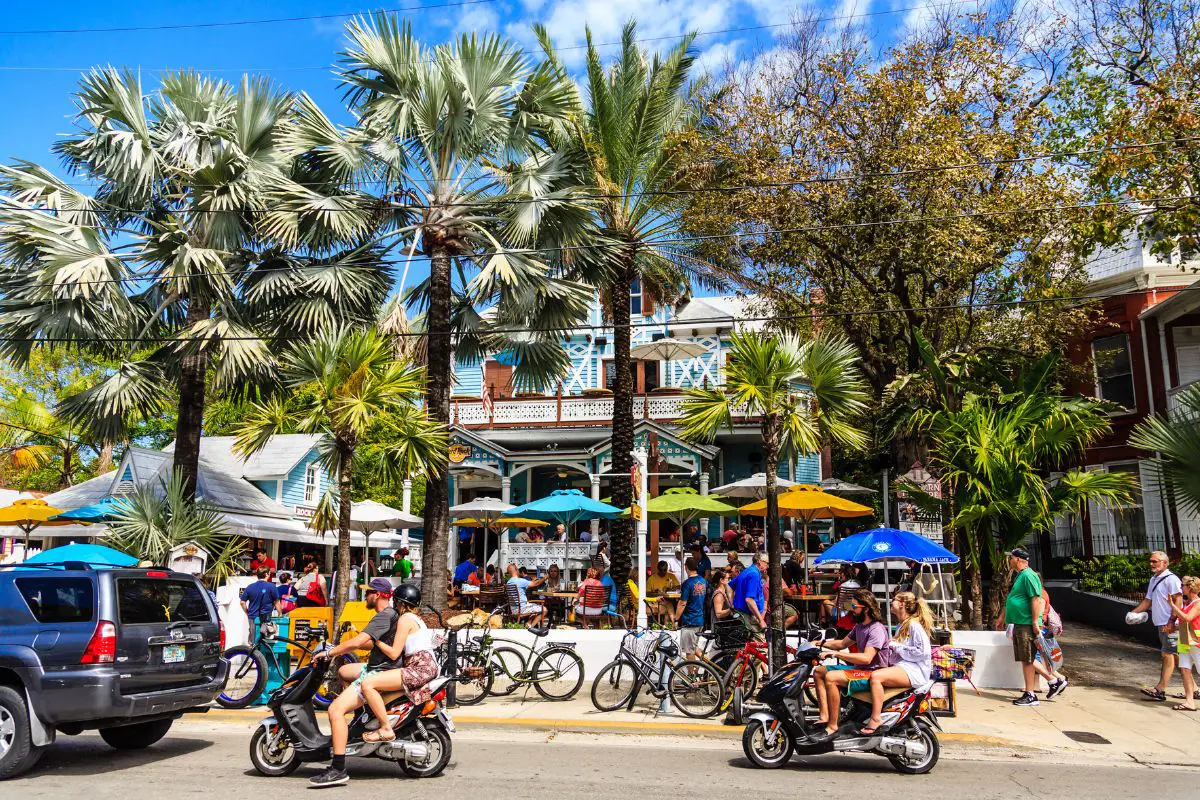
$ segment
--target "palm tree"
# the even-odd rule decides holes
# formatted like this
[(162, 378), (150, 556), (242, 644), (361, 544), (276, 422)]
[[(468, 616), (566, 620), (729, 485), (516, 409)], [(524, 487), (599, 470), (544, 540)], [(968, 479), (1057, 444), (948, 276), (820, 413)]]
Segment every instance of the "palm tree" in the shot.
[[(865, 409), (868, 394), (857, 364), (859, 360), (853, 347), (843, 339), (822, 334), (806, 342), (754, 332), (731, 333), (731, 343), (722, 387), (689, 390), (680, 424), (685, 438), (711, 442), (720, 430), (732, 428), (734, 416), (760, 418), (766, 482), (767, 511), (765, 521), (768, 540), (769, 572), (769, 595), (772, 600), (774, 625), (782, 628), (782, 583), (777, 479), (781, 455), (817, 453), (828, 441), (860, 449), (866, 444), (866, 434), (851, 422), (852, 417)], [(782, 648), (777, 648), (777, 655), (782, 658)]]
[[(542, 384), (565, 372), (569, 364), (560, 340), (585, 311), (591, 294), (585, 285), (566, 278), (561, 259), (540, 259), (534, 247), (571, 247), (583, 241), (585, 215), (578, 213), (572, 172), (555, 150), (568, 139), (569, 125), (578, 106), (577, 91), (565, 70), (548, 59), (536, 63), (500, 36), (464, 35), (447, 45), (425, 47), (392, 15), (381, 13), (349, 23), (340, 76), (359, 127), (346, 131), (313, 121), (308, 138), (344, 173), (377, 190), (377, 201), (395, 216), (377, 240), (401, 248), (405, 276), (412, 257), (428, 258), (431, 274), (405, 297), (420, 313), (428, 372), (427, 407), (433, 421), (449, 424), (453, 357), (472, 362), (500, 349), (513, 350), (517, 383)], [(447, 557), (448, 474), (442, 461), (429, 471), (424, 512), (424, 594), (437, 609), (445, 605), (445, 583), (440, 577)], [(528, 333), (510, 336), (500, 332), (528, 328)]]
[[(58, 452), (57, 442), (49, 444), (47, 435), (54, 419), (52, 413), (36, 400), (26, 396), (19, 396), (0, 406), (0, 479), (7, 485), (12, 485), (17, 476), (24, 476), (50, 462)], [(71, 440), (67, 439), (65, 443), (67, 448), (72, 448)], [(63, 475), (69, 475), (64, 466)], [(69, 481), (62, 486), (69, 485)]]
[[(699, 121), (699, 107), (689, 92), (688, 79), (695, 57), (690, 34), (663, 57), (651, 57), (636, 44), (636, 24), (630, 20), (623, 29), (621, 54), (606, 68), (587, 30), (587, 108), (574, 130), (574, 150), (581, 155), (595, 199), (592, 210), (608, 266), (591, 280), (596, 281), (613, 324), (613, 360), (615, 375), (611, 445), (613, 474), (628, 474), (633, 464), (634, 429), (630, 289), (635, 280), (660, 303), (672, 303), (688, 295), (692, 278), (711, 286), (718, 285), (715, 266), (696, 257), (687, 243), (675, 240), (682, 229), (683, 191), (694, 186), (684, 166), (686, 152), (672, 145), (673, 137)], [(612, 574), (628, 574), (633, 546), (633, 528), (628, 521), (617, 520), (613, 527)], [(612, 482), (613, 503), (625, 508), (631, 503), (631, 488), (626, 480)]]
[(267, 377), (278, 344), (342, 320), (372, 320), (389, 284), (374, 251), (362, 239), (378, 212), (360, 204), (361, 197), (327, 178), (295, 132), (314, 107), (309, 99), (281, 92), (264, 80), (245, 78), (236, 86), (188, 71), (165, 74), (157, 91), (146, 95), (136, 72), (108, 67), (85, 75), (76, 96), (76, 130), (54, 146), (72, 174), (93, 184), (88, 194), (32, 162), (0, 167), (0, 190), (8, 195), (0, 205), (0, 314), (1, 354), (23, 365), (35, 346), (80, 346), (119, 363), (112, 376), (63, 402), (57, 412), (107, 441), (120, 441), (131, 417), (158, 415), (168, 386), (178, 395), (175, 458), (188, 497), (194, 492), (207, 387), (222, 391)]
[(166, 482), (146, 483), (136, 488), (133, 494), (123, 499), (115, 519), (108, 523), (109, 531), (104, 541), (106, 545), (155, 564), (166, 564), (172, 548), (193, 541), (209, 553), (205, 574), (211, 586), (219, 586), (228, 578), (239, 573), (241, 566), (239, 560), (245, 547), (245, 538), (228, 532), (221, 512), (206, 502), (194, 502), (187, 492), (183, 479), (178, 470), (174, 470)]
[[(985, 571), (992, 576), (986, 619), (995, 620), (1003, 594), (1004, 554), (1035, 533), (1051, 529), (1057, 516), (1079, 510), (1086, 501), (1108, 506), (1130, 501), (1134, 487), (1130, 477), (1115, 473), (1096, 473), (1070, 467), (1086, 448), (1109, 432), (1110, 422), (1104, 405), (1088, 398), (1058, 396), (1050, 387), (1058, 356), (1048, 355), (1010, 377), (986, 364), (974, 363), (973, 371), (986, 373), (993, 384), (987, 392), (956, 393), (923, 337), (921, 341), (927, 368), (944, 399), (954, 393), (953, 402), (912, 412), (908, 425), (928, 438), (931, 468), (947, 489), (942, 498), (934, 498), (915, 486), (904, 486), (906, 493), (933, 509), (945, 510), (951, 527), (957, 531), (970, 569), (963, 617), (978, 629), (985, 623), (982, 583)], [(1062, 475), (1047, 481), (1047, 474), (1060, 471)]]
[(1147, 419), (1136, 427), (1130, 436), (1130, 445), (1156, 453), (1152, 462), (1162, 482), (1174, 493), (1185, 509), (1193, 513), (1200, 513), (1200, 386), (1193, 386), (1178, 395), (1179, 406), (1171, 417), (1155, 416)]
[(445, 465), (447, 444), (445, 427), (431, 420), (419, 403), (425, 388), (423, 371), (393, 357), (392, 342), (372, 329), (340, 329), (323, 334), (310, 343), (295, 345), (280, 357), (282, 392), (266, 402), (256, 403), (238, 433), (236, 448), (245, 458), (263, 449), (274, 435), (287, 432), (318, 434), (322, 465), (332, 477), (336, 490), (321, 503), (337, 508), (338, 552), (335, 616), (339, 619), (347, 598), (350, 575), (350, 535), (352, 490), (358, 445), (374, 424), (386, 419), (391, 440), (382, 455), (382, 466), (393, 481), (430, 472)]

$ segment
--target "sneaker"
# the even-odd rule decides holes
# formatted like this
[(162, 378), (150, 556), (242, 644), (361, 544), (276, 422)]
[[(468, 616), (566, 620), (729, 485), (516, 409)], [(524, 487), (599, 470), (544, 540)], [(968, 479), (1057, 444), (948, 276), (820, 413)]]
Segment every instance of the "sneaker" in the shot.
[(1065, 677), (1051, 684), (1050, 683), (1047, 693), (1047, 699), (1054, 699), (1063, 693), (1068, 687), (1069, 680)]
[(349, 779), (348, 774), (345, 770), (339, 770), (330, 766), (317, 775), (310, 779), (310, 788), (324, 788), (348, 784)]
[(1012, 702), (1014, 706), (1028, 707), (1037, 706), (1040, 704), (1036, 695), (1030, 692), (1026, 692)]

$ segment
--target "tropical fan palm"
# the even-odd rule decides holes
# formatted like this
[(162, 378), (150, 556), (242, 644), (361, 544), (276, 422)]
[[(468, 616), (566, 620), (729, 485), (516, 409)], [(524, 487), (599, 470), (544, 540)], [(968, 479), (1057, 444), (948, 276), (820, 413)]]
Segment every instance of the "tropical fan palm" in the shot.
[(255, 404), (238, 433), (237, 449), (245, 458), (263, 449), (274, 435), (289, 432), (318, 434), (322, 465), (334, 480), (330, 495), (322, 498), (322, 508), (336, 510), (338, 537), (337, 588), (334, 613), (339, 618), (347, 598), (350, 563), (351, 486), (356, 468), (356, 451), (365, 434), (376, 425), (387, 425), (389, 445), (381, 453), (381, 471), (393, 481), (435, 471), (446, 463), (447, 438), (444, 426), (432, 420), (419, 403), (425, 388), (423, 371), (394, 356), (392, 342), (374, 330), (344, 329), (324, 333), (310, 343), (293, 346), (279, 358), (283, 393), (265, 402)]
[(1184, 508), (1194, 513), (1200, 513), (1200, 386), (1194, 386), (1178, 395), (1178, 408), (1171, 417), (1152, 417), (1137, 426), (1130, 437), (1130, 444), (1157, 454), (1152, 463), (1166, 486), (1175, 493)]
[[(350, 23), (340, 73), (359, 126), (345, 131), (314, 114), (307, 118), (298, 139), (319, 156), (319, 168), (343, 180), (355, 180), (376, 190), (378, 204), (393, 214), (376, 239), (387, 247), (399, 246), (406, 278), (410, 259), (420, 257), (430, 261), (430, 275), (409, 292), (404, 300), (421, 315), (429, 380), (427, 406), (432, 419), (448, 425), (453, 356), (469, 363), (498, 350), (513, 350), (517, 383), (544, 384), (563, 374), (569, 363), (560, 340), (584, 314), (591, 296), (586, 286), (571, 279), (564, 258), (546, 259), (535, 248), (554, 247), (560, 257), (585, 242), (586, 216), (578, 211), (576, 172), (556, 150), (568, 137), (570, 124), (580, 102), (567, 72), (550, 60), (535, 62), (501, 37), (465, 35), (448, 44), (430, 48), (415, 40), (408, 25), (382, 13)], [(448, 527), (448, 475), (439, 467), (431, 473), (427, 488), (424, 523), (426, 595), (436, 608), (445, 604), (445, 587), (436, 565), (445, 562)]]
[(291, 135), (312, 104), (249, 77), (235, 86), (190, 72), (166, 73), (157, 92), (145, 94), (136, 72), (107, 68), (87, 74), (77, 91), (77, 130), (54, 146), (71, 173), (95, 184), (88, 195), (35, 164), (20, 162), (0, 169), (0, 290), (0, 352), (22, 364), (35, 346), (70, 342), (121, 362), (109, 379), (64, 401), (58, 412), (109, 441), (120, 441), (131, 416), (160, 414), (165, 385), (179, 387), (175, 458), (188, 495), (194, 492), (207, 378), (220, 391), (268, 376), (277, 341), (311, 334), (341, 320), (372, 320), (389, 284), (376, 253), (365, 241), (378, 213), (361, 205), (361, 197), (325, 176)]
[(108, 524), (109, 531), (104, 543), (114, 548), (159, 565), (166, 565), (171, 548), (193, 541), (210, 554), (205, 574), (211, 586), (219, 585), (238, 572), (240, 557), (245, 549), (245, 539), (228, 531), (220, 511), (204, 501), (192, 502), (182, 477), (176, 469), (167, 482), (141, 484), (130, 496), (124, 498), (116, 518)]
[(838, 337), (820, 336), (805, 342), (752, 332), (733, 332), (722, 386), (711, 389), (695, 389), (688, 391), (680, 423), (685, 438), (711, 442), (722, 429), (732, 429), (734, 416), (760, 418), (766, 483), (767, 510), (765, 523), (768, 539), (770, 597), (774, 598), (775, 625), (782, 626), (782, 591), (777, 484), (780, 456), (818, 452), (828, 441), (855, 448), (863, 448), (867, 437), (851, 420), (866, 408), (867, 393), (853, 346)]

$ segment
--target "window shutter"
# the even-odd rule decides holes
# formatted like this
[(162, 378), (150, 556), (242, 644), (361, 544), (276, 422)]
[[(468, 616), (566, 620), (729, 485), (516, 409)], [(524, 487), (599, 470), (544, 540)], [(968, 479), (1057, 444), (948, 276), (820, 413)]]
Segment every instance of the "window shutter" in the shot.
[(655, 309), (655, 299), (653, 293), (648, 290), (643, 290), (642, 309), (642, 314), (645, 316), (652, 316)]
[[(1072, 531), (1072, 523), (1071, 516), (1067, 514), (1064, 514), (1054, 517), (1054, 540), (1058, 548), (1070, 540)], [(1060, 472), (1050, 472), (1050, 484), (1053, 485), (1063, 477), (1064, 473)]]
[(1147, 459), (1138, 461), (1139, 473), (1139, 480), (1141, 485), (1143, 509), (1148, 544), (1151, 550), (1166, 550), (1166, 543), (1165, 524), (1159, 488), (1158, 478), (1154, 463)]
[[(1088, 501), (1088, 513), (1090, 525), (1090, 538), (1093, 555), (1104, 555), (1116, 552), (1111, 514), (1108, 509), (1092, 501)], [(1105, 465), (1091, 465), (1084, 468), (1089, 472), (1107, 472)]]
[(1200, 327), (1180, 327), (1173, 330), (1172, 335), (1176, 350), (1176, 362), (1178, 378), (1178, 385), (1185, 385), (1200, 380)]

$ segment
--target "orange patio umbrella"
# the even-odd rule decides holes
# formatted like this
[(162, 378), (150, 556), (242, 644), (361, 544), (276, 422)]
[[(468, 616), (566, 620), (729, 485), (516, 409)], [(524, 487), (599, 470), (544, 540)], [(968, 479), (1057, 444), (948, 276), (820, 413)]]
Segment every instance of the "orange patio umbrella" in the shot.
[[(779, 516), (800, 519), (803, 524), (803, 545), (805, 581), (808, 577), (807, 542), (808, 525), (814, 520), (866, 516), (874, 512), (872, 508), (825, 491), (814, 485), (803, 484), (793, 487), (787, 491), (778, 495)], [(766, 516), (767, 500), (763, 499), (742, 507), (739, 513), (757, 516)]]
[(0, 526), (19, 528), (24, 534), (25, 555), (28, 555), (30, 533), (41, 526), (53, 527), (86, 524), (76, 520), (66, 519), (51, 519), (57, 515), (65, 513), (64, 509), (57, 508), (40, 499), (18, 499), (9, 506), (0, 509)]

